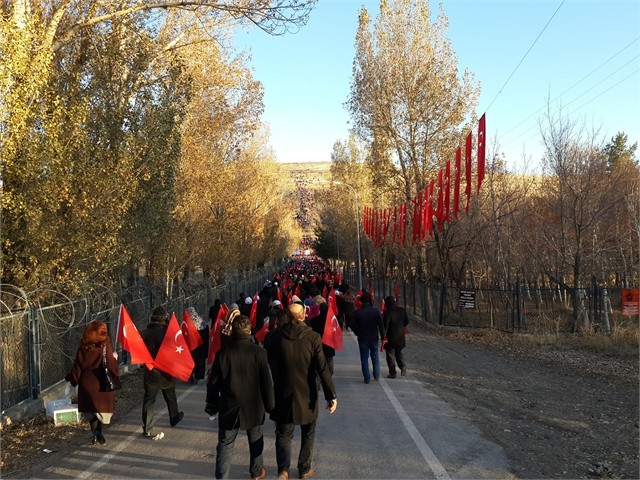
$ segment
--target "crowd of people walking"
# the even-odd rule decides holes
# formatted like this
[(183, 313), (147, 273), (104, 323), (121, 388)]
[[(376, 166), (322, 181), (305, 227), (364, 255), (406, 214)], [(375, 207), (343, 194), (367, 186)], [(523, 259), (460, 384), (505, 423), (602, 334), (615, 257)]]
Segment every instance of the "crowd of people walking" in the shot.
[[(266, 281), (262, 290), (252, 297), (242, 292), (229, 307), (218, 298), (209, 309), (206, 322), (192, 306), (186, 309), (202, 341), (191, 351), (194, 367), (188, 381), (195, 384), (206, 378), (206, 413), (218, 417), (215, 478), (229, 478), (232, 448), (240, 430), (246, 431), (249, 447), (249, 473), (251, 478), (266, 478), (262, 455), (264, 446), (263, 427), (267, 413), (275, 425), (275, 450), (279, 480), (289, 479), (292, 462), (291, 445), (297, 425), (300, 432), (300, 449), (295, 466), (298, 478), (310, 478), (315, 474), (312, 467), (314, 443), (320, 396), (324, 397), (324, 408), (332, 414), (338, 407), (337, 393), (333, 381), (337, 345), (327, 339), (336, 332), (353, 331), (358, 341), (364, 383), (380, 379), (379, 351), (385, 350), (390, 379), (396, 377), (396, 364), (403, 376), (407, 372), (402, 352), (408, 320), (406, 310), (397, 306), (395, 297), (385, 297), (381, 311), (374, 306), (373, 292), (359, 291), (356, 295), (337, 273), (316, 257), (301, 257)], [(94, 373), (97, 365), (106, 357), (108, 370), (117, 377), (117, 361), (103, 322), (95, 321), (87, 326), (75, 363), (66, 379), (74, 386), (78, 385), (78, 408), (88, 418), (93, 434), (93, 443), (106, 444), (101, 425), (109, 423), (115, 402), (114, 392), (101, 392)], [(164, 439), (164, 432), (156, 431), (154, 410), (157, 394), (161, 391), (168, 409), (170, 427), (176, 426), (184, 417), (176, 397), (176, 379), (170, 374), (148, 364), (144, 366), (142, 415), (143, 437), (155, 440)], [(158, 355), (169, 325), (169, 314), (161, 305), (152, 312), (149, 323), (140, 335), (152, 359)]]

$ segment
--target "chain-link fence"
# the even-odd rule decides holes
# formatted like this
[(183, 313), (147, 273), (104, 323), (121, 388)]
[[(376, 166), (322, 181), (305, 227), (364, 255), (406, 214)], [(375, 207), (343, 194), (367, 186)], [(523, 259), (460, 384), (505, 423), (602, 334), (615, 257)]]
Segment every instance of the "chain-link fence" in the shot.
[(43, 390), (61, 381), (71, 368), (84, 328), (88, 322), (99, 319), (107, 323), (114, 348), (118, 351), (120, 363), (127, 363), (128, 356), (115, 341), (120, 304), (124, 305), (139, 331), (145, 328), (153, 308), (162, 305), (181, 322), (183, 309), (192, 306), (204, 319), (208, 318), (209, 307), (218, 299), (227, 304), (233, 303), (241, 292), (250, 296), (261, 289), (267, 279), (271, 279), (281, 267), (273, 265), (250, 271), (229, 273), (223, 283), (214, 285), (208, 278), (194, 278), (179, 284), (146, 286), (143, 282), (117, 293), (98, 285), (86, 286), (87, 294), (79, 299), (70, 299), (55, 289), (40, 290), (31, 294), (38, 301), (30, 301), (30, 295), (11, 285), (1, 285), (0, 290), (0, 363), (1, 405), (2, 411), (24, 400), (38, 398)]
[[(594, 282), (587, 288), (542, 288), (517, 282), (511, 288), (497, 289), (461, 289), (444, 284), (434, 285), (418, 281), (410, 282), (380, 277), (364, 277), (363, 288), (372, 289), (378, 299), (391, 295), (398, 298), (399, 305), (405, 307), (409, 313), (430, 323), (444, 326), (486, 328), (508, 332), (531, 333), (563, 333), (581, 331), (588, 329), (610, 333), (613, 325), (624, 322), (622, 314), (622, 288), (603, 288)], [(354, 265), (342, 266), (346, 282), (354, 288), (358, 287), (358, 273)]]

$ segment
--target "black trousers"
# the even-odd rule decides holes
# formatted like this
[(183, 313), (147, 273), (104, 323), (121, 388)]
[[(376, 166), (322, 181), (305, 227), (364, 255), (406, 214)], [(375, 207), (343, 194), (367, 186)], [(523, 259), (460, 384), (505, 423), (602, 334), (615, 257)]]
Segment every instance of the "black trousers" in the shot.
[(177, 418), (179, 414), (176, 394), (174, 384), (173, 386), (162, 389), (156, 386), (145, 383), (145, 387), (142, 410), (143, 430), (145, 434), (151, 434), (155, 425), (155, 421), (154, 408), (158, 391), (161, 390), (168, 409), (170, 420)]
[[(287, 423), (276, 423), (276, 456), (278, 472), (285, 471), (289, 471), (291, 460), (291, 444), (293, 437), (295, 425)], [(300, 451), (298, 457), (297, 467), (300, 476), (306, 474), (309, 470), (311, 466), (315, 437), (316, 419), (313, 422), (300, 426), (301, 434)]]
[(401, 370), (405, 368), (405, 364), (402, 352), (402, 348), (396, 348), (394, 349), (389, 349), (385, 350), (386, 354), (386, 359), (388, 368), (391, 375), (396, 375), (396, 360), (398, 365)]

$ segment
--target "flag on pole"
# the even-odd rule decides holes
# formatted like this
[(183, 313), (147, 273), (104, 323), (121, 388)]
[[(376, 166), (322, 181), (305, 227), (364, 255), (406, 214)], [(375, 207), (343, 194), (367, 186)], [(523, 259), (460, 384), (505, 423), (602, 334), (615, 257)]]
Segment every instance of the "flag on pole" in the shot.
[(466, 138), (465, 155), (465, 165), (466, 187), (465, 191), (466, 197), (466, 213), (469, 214), (471, 192), (472, 190), (471, 184), (472, 182), (472, 168), (471, 161), (472, 139), (472, 132), (470, 132)]
[(256, 331), (255, 337), (256, 341), (260, 343), (263, 343), (267, 333), (268, 333), (269, 321), (269, 319), (265, 319), (264, 325), (261, 328), (257, 333)]
[(322, 343), (337, 350), (341, 351), (343, 347), (343, 336), (342, 331), (336, 316), (334, 308), (329, 304), (322, 340)]
[(154, 366), (154, 361), (149, 352), (147, 347), (144, 342), (124, 305), (121, 303), (117, 327), (116, 342), (122, 344), (122, 348), (129, 352), (131, 359), (130, 364), (140, 364), (144, 363), (151, 371)]
[(486, 124), (485, 113), (480, 118), (478, 127), (477, 150), (477, 177), (477, 192), (479, 192), (483, 180), (485, 175), (485, 166), (486, 144)]
[(455, 163), (454, 178), (454, 188), (453, 211), (454, 219), (457, 220), (459, 211), (460, 201), (460, 191), (461, 169), (461, 150), (459, 146), (456, 151)]
[(203, 343), (202, 338), (195, 325), (192, 318), (187, 309), (183, 309), (183, 319), (181, 325), (181, 329), (187, 345), (190, 351), (192, 351)]
[(194, 366), (194, 362), (174, 313), (172, 316), (164, 338), (154, 362), (155, 367), (185, 382), (189, 380)]
[(255, 328), (257, 320), (257, 313), (259, 298), (258, 292), (256, 291), (254, 295), (249, 317), (250, 319), (252, 329)]

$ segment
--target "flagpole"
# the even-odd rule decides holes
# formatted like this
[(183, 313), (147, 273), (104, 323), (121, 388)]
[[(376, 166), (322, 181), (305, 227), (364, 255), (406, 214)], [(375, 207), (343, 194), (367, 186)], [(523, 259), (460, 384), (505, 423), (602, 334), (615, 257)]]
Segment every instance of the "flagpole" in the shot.
[(355, 198), (356, 220), (357, 238), (357, 251), (358, 269), (359, 289), (362, 290), (362, 272), (361, 251), (360, 234), (359, 211), (359, 205), (358, 196), (357, 192), (354, 187), (346, 183), (336, 180), (332, 182), (337, 185), (341, 185), (345, 186), (351, 190), (354, 194)]

